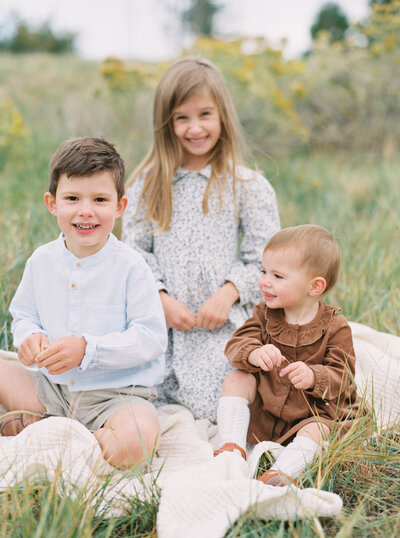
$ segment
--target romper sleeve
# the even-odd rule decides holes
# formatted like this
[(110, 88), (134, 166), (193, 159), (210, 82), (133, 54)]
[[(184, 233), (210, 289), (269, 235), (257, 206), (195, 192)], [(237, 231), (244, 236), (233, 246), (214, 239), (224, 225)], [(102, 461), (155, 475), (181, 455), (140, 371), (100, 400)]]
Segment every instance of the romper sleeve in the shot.
[(325, 400), (335, 400), (346, 393), (352, 383), (355, 373), (355, 357), (351, 329), (344, 316), (340, 314), (336, 314), (332, 320), (326, 351), (322, 364), (310, 365), (314, 373), (315, 379), (314, 387), (305, 391), (308, 395)]
[(252, 316), (240, 327), (235, 331), (232, 337), (227, 343), (225, 349), (225, 354), (229, 361), (235, 368), (249, 372), (258, 372), (262, 368), (251, 365), (248, 361), (249, 354), (254, 350), (264, 345), (265, 337), (263, 327), (265, 324), (265, 308), (263, 304), (259, 304), (254, 308)]
[(135, 214), (143, 188), (144, 182), (144, 173), (136, 179), (136, 180), (127, 190), (126, 195), (128, 199), (128, 204), (122, 219), (122, 239), (126, 244), (140, 253), (146, 261), (151, 269), (156, 280), (159, 291), (166, 290), (163, 280), (163, 275), (153, 250), (153, 229), (152, 224), (144, 221), (145, 208), (143, 206), (137, 215)]
[(240, 298), (240, 304), (244, 305), (249, 303), (257, 304), (260, 298), (257, 286), (263, 250), (267, 242), (280, 228), (280, 219), (275, 191), (267, 179), (259, 173), (253, 177), (238, 182), (239, 226), (239, 231), (241, 238), (239, 257), (227, 272), (225, 280), (233, 283), (238, 290)]

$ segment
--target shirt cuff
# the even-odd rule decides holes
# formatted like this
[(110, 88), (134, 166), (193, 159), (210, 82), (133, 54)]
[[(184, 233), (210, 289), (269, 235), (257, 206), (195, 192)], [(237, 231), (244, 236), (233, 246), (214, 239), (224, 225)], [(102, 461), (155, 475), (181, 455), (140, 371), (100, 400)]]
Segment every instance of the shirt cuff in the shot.
[(304, 390), (308, 395), (319, 398), (323, 398), (325, 395), (325, 391), (328, 385), (327, 373), (323, 365), (314, 365), (310, 367), (314, 374), (314, 385), (312, 389)]
[(161, 280), (157, 280), (156, 283), (158, 291), (163, 291), (167, 292), (167, 290), (164, 284)]
[(81, 363), (78, 367), (78, 371), (85, 371), (89, 368), (94, 366), (94, 359), (96, 351), (96, 343), (95, 338), (89, 335), (83, 334), (82, 336), (86, 342), (86, 348), (84, 356)]

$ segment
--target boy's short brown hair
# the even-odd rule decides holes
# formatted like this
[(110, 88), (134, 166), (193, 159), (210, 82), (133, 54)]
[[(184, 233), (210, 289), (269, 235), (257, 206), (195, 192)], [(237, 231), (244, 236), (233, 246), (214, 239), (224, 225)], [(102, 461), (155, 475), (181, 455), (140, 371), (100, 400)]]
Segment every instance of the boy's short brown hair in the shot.
[(89, 176), (97, 172), (110, 171), (114, 178), (119, 201), (124, 194), (124, 183), (125, 171), (124, 162), (116, 150), (114, 145), (102, 138), (88, 137), (77, 137), (65, 141), (58, 149), (53, 156), (50, 162), (50, 175), (49, 192), (55, 197), (60, 176), (65, 173), (69, 177), (74, 175), (79, 176)]
[(340, 262), (340, 252), (338, 244), (328, 230), (320, 226), (312, 224), (307, 224), (303, 225), (295, 226), (285, 228), (276, 233), (265, 246), (264, 251), (281, 249), (294, 250), (299, 253), (299, 265), (308, 267), (313, 277), (322, 276), (326, 281), (326, 288), (324, 294), (335, 285), (339, 274)]

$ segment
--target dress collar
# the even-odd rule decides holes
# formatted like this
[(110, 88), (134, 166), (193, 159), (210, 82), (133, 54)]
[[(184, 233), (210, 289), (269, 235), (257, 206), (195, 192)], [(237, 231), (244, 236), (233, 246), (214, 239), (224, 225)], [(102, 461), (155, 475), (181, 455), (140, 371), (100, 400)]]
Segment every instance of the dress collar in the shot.
[(179, 167), (175, 174), (173, 181), (174, 183), (180, 181), (180, 180), (190, 176), (191, 175), (195, 174), (199, 177), (201, 177), (204, 179), (209, 180), (211, 176), (212, 170), (212, 169), (211, 165), (208, 165), (202, 169), (198, 171), (193, 171), (185, 169), (186, 168)]

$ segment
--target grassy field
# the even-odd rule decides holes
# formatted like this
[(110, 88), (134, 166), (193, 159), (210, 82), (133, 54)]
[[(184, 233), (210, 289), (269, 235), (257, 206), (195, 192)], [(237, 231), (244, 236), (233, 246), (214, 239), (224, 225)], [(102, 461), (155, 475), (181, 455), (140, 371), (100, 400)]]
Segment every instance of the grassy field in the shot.
[[(5, 154), (0, 170), (0, 349), (12, 349), (8, 305), (22, 274), (25, 261), (35, 247), (54, 238), (58, 233), (55, 221), (47, 212), (42, 201), (43, 192), (47, 189), (48, 161), (62, 139), (76, 135), (102, 135), (116, 143), (130, 171), (147, 150), (150, 137), (152, 92), (139, 90), (133, 94), (111, 91), (101, 76), (98, 65), (67, 57), (61, 61), (39, 55), (28, 58), (3, 56), (0, 63), (0, 106), (11, 107), (10, 100), (24, 122), (18, 135), (0, 126), (0, 156)], [(340, 305), (347, 318), (393, 334), (400, 334), (400, 259), (397, 250), (400, 234), (398, 203), (400, 199), (400, 156), (396, 153), (389, 159), (378, 153), (341, 152), (297, 153), (276, 157), (268, 152), (268, 147), (253, 146), (249, 136), (249, 144), (253, 157), (248, 164), (258, 166), (270, 180), (277, 193), (283, 226), (311, 222), (325, 226), (333, 232), (341, 247), (343, 261), (340, 282), (327, 298), (328, 302)], [(316, 536), (400, 536), (400, 438), (398, 425), (381, 433), (370, 423), (357, 428), (345, 440), (332, 439), (330, 448), (304, 477), (303, 485), (317, 485), (341, 495), (344, 501), (344, 509), (338, 517), (324, 520), (310, 519), (289, 523), (260, 521), (252, 514), (245, 514), (227, 533), (228, 537), (295, 536), (307, 537)], [(85, 497), (74, 499), (59, 496), (53, 483), (23, 484), (0, 494), (0, 536), (14, 537), (27, 536), (139, 536), (154, 537), (158, 492), (147, 503), (132, 498), (130, 513), (124, 518), (110, 520), (96, 510), (96, 503)], [(4, 140), (11, 140), (6, 153)]]

